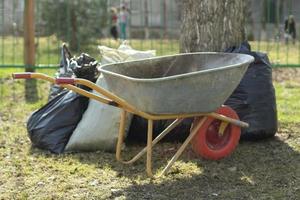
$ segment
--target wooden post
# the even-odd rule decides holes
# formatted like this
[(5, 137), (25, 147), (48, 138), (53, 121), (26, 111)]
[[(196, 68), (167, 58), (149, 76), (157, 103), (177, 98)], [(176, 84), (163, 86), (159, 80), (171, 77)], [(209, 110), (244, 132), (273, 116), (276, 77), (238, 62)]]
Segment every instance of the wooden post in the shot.
[(164, 40), (167, 36), (167, 7), (166, 0), (163, 0), (163, 19), (164, 33)]
[[(34, 69), (35, 63), (35, 43), (34, 41), (35, 37), (35, 33), (34, 12), (34, 0), (25, 0), (24, 15), (24, 57), (25, 71), (28, 72), (33, 72), (36, 70)], [(36, 80), (32, 79), (28, 79), (25, 83), (25, 96), (27, 101), (33, 102), (37, 100), (38, 99), (37, 92)]]
[(149, 13), (148, 4), (148, 0), (145, 0), (144, 3), (144, 16), (145, 14), (144, 23), (144, 27), (145, 39), (149, 39)]
[(35, 65), (35, 52), (34, 39), (35, 35), (34, 12), (34, 0), (25, 0), (24, 20), (24, 62), (26, 66), (26, 71), (29, 70), (31, 70), (28, 72), (32, 72), (34, 70), (33, 66)]

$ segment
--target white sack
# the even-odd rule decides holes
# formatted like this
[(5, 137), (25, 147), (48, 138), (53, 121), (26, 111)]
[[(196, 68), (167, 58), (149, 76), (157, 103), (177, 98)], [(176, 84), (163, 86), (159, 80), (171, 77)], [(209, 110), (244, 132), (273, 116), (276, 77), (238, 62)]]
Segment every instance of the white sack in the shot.
[[(83, 116), (81, 120), (74, 131), (67, 145), (66, 146), (65, 151), (90, 151), (101, 150), (114, 151), (116, 146), (120, 122), (120, 116), (121, 110), (115, 107), (107, 105), (91, 99), (89, 103), (88, 107)], [(129, 46), (123, 43), (118, 49), (114, 49), (103, 46), (99, 47), (102, 57), (101, 63), (105, 64), (138, 59), (151, 57), (155, 56), (155, 51), (138, 51), (133, 49)], [(127, 116), (125, 128), (125, 134), (127, 134), (130, 124), (133, 115), (128, 113)], [(100, 86), (105, 89), (107, 88), (105, 81), (101, 75), (98, 79), (96, 84)]]

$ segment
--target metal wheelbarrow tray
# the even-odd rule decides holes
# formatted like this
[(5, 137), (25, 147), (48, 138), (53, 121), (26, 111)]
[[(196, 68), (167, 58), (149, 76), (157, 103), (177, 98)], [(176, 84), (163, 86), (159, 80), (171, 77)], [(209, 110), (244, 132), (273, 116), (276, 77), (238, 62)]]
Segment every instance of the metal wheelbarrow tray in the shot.
[(140, 110), (148, 113), (157, 114), (171, 114), (186, 113), (211, 112), (219, 108), (232, 93), (240, 81), (250, 62), (252, 62), (252, 57), (248, 55), (228, 53), (191, 53), (178, 55), (153, 58), (135, 61), (104, 65), (100, 69), (108, 86), (108, 90), (122, 98)]
[[(195, 117), (195, 119), (189, 135), (162, 171), (160, 176), (166, 173), (182, 153), (190, 142), (195, 152), (204, 157), (210, 159), (220, 159), (230, 154), (238, 144), (240, 135), (241, 129), (249, 126), (247, 123), (240, 121), (236, 113), (228, 107), (221, 106), (239, 83), (248, 66), (255, 59), (251, 56), (240, 54), (212, 53), (189, 53), (170, 56), (158, 57), (136, 61), (105, 65), (100, 70), (108, 85), (108, 89), (105, 89), (87, 80), (75, 78), (55, 78), (39, 73), (14, 73), (12, 78), (19, 79), (27, 79), (32, 78), (41, 79), (61, 85), (61, 86), (98, 101), (121, 109), (120, 125), (117, 144), (116, 145), (116, 159), (125, 164), (132, 164), (145, 154), (147, 155), (146, 162), (146, 171), (148, 176), (153, 177), (152, 168), (152, 147), (157, 144), (160, 140), (187, 117)], [(147, 146), (143, 149), (130, 160), (124, 161), (121, 156), (122, 145), (124, 140), (126, 113), (129, 112), (138, 115), (148, 120), (147, 139)], [(153, 120), (176, 119), (154, 139), (153, 138)], [(101, 95), (92, 93), (77, 87), (77, 84), (85, 85)]]

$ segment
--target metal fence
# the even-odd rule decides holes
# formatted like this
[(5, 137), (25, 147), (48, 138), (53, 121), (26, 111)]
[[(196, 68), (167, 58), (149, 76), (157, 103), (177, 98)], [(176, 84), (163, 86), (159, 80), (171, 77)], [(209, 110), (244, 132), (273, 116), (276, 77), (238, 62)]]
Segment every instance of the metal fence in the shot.
[[(126, 30), (126, 39), (133, 48), (144, 50), (155, 49), (158, 55), (163, 55), (177, 53), (179, 52), (179, 42), (181, 11), (181, 0), (35, 0), (35, 63), (36, 67), (55, 67), (59, 62), (60, 57), (59, 50), (62, 43), (67, 42), (71, 48), (71, 52), (78, 54), (81, 52), (87, 52), (97, 59), (101, 59), (97, 47), (99, 45), (103, 45), (111, 47), (118, 47), (120, 44), (120, 40), (114, 40), (111, 34), (111, 27), (116, 23), (120, 34), (119, 21), (115, 22), (113, 18), (113, 13), (116, 12), (120, 20), (120, 12), (124, 12), (128, 18)], [(297, 24), (300, 20), (300, 1), (294, 0), (247, 0), (247, 22), (246, 27), (248, 40), (249, 40), (253, 50), (267, 52), (274, 66), (300, 67), (300, 50), (299, 33), (293, 39), (293, 33), (287, 34), (285, 30), (285, 24), (287, 18), (292, 15), (296, 23), (295, 32), (300, 33), (300, 28)], [(0, 69), (5, 68), (24, 67), (23, 56), (24, 58), (24, 42), (23, 35), (24, 31), (23, 24), (24, 0), (0, 0)]]

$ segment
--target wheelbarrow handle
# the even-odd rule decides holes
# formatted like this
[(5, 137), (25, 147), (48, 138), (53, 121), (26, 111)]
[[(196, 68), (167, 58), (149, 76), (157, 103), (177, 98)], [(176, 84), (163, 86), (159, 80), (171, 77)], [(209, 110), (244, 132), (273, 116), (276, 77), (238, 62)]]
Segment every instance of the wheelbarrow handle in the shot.
[(25, 72), (23, 73), (13, 73), (12, 75), (13, 79), (30, 79), (33, 77), (31, 75), (33, 74), (30, 72)]
[(55, 83), (59, 85), (62, 84), (73, 84), (71, 85), (75, 84), (75, 79), (74, 78), (64, 77), (60, 77), (55, 79)]
[(72, 78), (58, 78), (57, 77), (58, 81), (56, 79), (45, 74), (40, 73), (36, 73), (32, 72), (33, 73), (13, 73), (12, 76), (15, 79), (28, 79), (30, 78), (35, 79), (39, 79), (51, 82), (51, 83), (56, 84), (56, 83), (60, 85), (61, 87), (66, 88), (84, 96), (88, 97), (103, 103), (111, 105), (117, 107), (121, 107), (113, 101), (104, 97), (97, 95), (77, 87), (73, 85), (76, 81), (78, 79)]
[[(103, 88), (88, 80), (80, 78), (70, 78), (60, 77), (55, 79), (55, 83), (59, 85), (72, 84), (78, 84), (83, 85), (94, 90), (95, 91), (100, 94), (111, 100), (111, 102), (107, 104), (119, 107), (121, 107), (127, 111), (132, 113), (139, 114), (142, 116), (146, 116), (149, 118), (150, 115), (141, 111), (137, 110), (134, 106), (130, 104), (120, 97)], [(91, 98), (89, 95), (87, 97)]]

